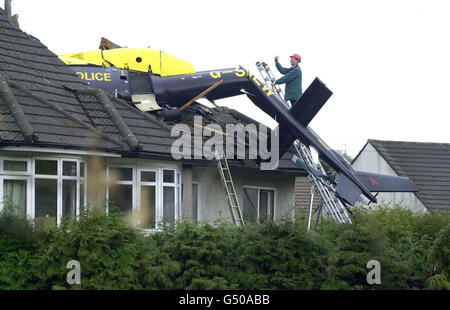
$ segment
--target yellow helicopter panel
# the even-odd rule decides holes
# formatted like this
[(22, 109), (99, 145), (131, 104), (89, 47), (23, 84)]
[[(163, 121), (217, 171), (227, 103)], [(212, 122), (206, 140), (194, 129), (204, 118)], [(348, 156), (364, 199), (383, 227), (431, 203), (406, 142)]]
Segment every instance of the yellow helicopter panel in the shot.
[(159, 50), (146, 48), (116, 48), (109, 50), (96, 50), (73, 54), (68, 54), (60, 55), (59, 58), (68, 65), (87, 65), (89, 64), (109, 67), (110, 66), (138, 71), (147, 72), (151, 69), (154, 74), (158, 74), (162, 76), (167, 76), (185, 74), (196, 73), (191, 63), (177, 57), (170, 55)]

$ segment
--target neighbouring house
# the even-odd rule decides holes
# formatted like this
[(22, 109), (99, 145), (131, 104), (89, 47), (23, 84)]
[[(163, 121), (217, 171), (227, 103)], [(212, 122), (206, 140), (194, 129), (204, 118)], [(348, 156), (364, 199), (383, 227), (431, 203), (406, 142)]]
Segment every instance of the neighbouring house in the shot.
[[(106, 206), (106, 213), (117, 207), (120, 211), (139, 215), (139, 222), (144, 228), (155, 229), (161, 220), (173, 221), (183, 217), (198, 220), (232, 219), (230, 213), (216, 161), (203, 158), (175, 160), (171, 154), (171, 146), (178, 137), (171, 136), (172, 124), (166, 124), (150, 113), (144, 113), (125, 102), (98, 90), (92, 89), (38, 40), (24, 32), (10, 22), (4, 11), (0, 10), (0, 210), (8, 198), (18, 207), (18, 213), (44, 225), (59, 225), (64, 218), (77, 216), (82, 206)], [(266, 171), (259, 170), (260, 161), (234, 159), (229, 161), (236, 191), (246, 221), (262, 221), (267, 218), (275, 220), (293, 214), (295, 178), (307, 175), (290, 161), (291, 153), (286, 153), (280, 161), (279, 169)], [(189, 127), (194, 125), (188, 120), (191, 115), (202, 115), (206, 123), (251, 123), (253, 120), (231, 109), (220, 107), (210, 108), (196, 103), (186, 110), (184, 121)]]
[(362, 170), (377, 173), (399, 176), (408, 177), (414, 181), (418, 188), (419, 192), (415, 193), (381, 193), (376, 197), (380, 203), (393, 204), (399, 204), (416, 211), (444, 211), (448, 212), (450, 209), (450, 143), (401, 142), (399, 141), (382, 141), (369, 139), (361, 150), (352, 162), (352, 166), (357, 170)]

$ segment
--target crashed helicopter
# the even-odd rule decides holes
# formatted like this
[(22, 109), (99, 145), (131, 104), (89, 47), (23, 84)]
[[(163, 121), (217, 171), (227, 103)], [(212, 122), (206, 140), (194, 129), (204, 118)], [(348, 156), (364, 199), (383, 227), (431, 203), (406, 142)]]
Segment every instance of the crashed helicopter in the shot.
[(348, 162), (336, 151), (330, 148), (308, 125), (332, 94), (323, 82), (316, 78), (292, 107), (272, 91), (266, 84), (261, 82), (253, 75), (242, 67), (196, 72), (191, 63), (158, 50), (147, 48), (143, 49), (123, 48), (103, 38), (99, 49), (80, 53), (59, 55), (60, 59), (68, 65), (84, 80), (95, 88), (99, 88), (133, 104), (144, 112), (160, 111), (165, 120), (177, 120), (184, 107), (195, 99), (202, 97), (211, 101), (244, 94), (258, 107), (278, 122), (278, 133), (280, 138), (279, 149), (280, 158), (292, 145), (295, 140), (300, 140), (304, 145), (313, 147), (318, 153), (320, 158), (339, 174), (335, 194), (344, 204), (354, 205), (363, 194), (370, 202), (377, 203), (374, 193), (385, 192), (418, 192), (417, 187), (409, 178), (384, 175), (354, 170)]

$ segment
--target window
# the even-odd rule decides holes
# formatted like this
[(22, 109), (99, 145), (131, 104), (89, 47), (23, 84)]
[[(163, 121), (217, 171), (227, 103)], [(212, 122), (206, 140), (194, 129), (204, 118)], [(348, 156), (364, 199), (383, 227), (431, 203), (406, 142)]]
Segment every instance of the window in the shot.
[(139, 218), (140, 223), (142, 227), (148, 229), (152, 229), (156, 228), (156, 206), (157, 172), (156, 170), (139, 170), (140, 182), (138, 182), (140, 185), (140, 191)]
[(27, 172), (28, 170), (28, 163), (27, 161), (9, 160), (4, 160), (3, 162), (5, 171), (13, 172)]
[(58, 192), (57, 183), (57, 179), (35, 179), (35, 222), (44, 226), (57, 225), (57, 196)]
[(56, 160), (36, 160), (35, 163), (35, 174), (40, 175), (57, 175), (57, 169), (58, 161)]
[(0, 157), (0, 196), (4, 202), (0, 206), (0, 210), (6, 201), (16, 206), (17, 213), (22, 216), (28, 216), (34, 220), (36, 224), (47, 226), (60, 224), (62, 219), (69, 217), (75, 217), (79, 212), (79, 208), (84, 205), (86, 192), (85, 183), (85, 163), (79, 159), (53, 158), (28, 158)]
[(244, 187), (244, 193), (243, 216), (245, 222), (256, 222), (263, 223), (269, 220), (274, 220), (275, 216), (274, 202), (275, 190), (273, 189), (269, 189), (253, 187)]
[(108, 206), (110, 211), (118, 211), (131, 214), (133, 207), (133, 168), (111, 167), (109, 170), (109, 186), (108, 193), (109, 191)]
[(138, 165), (120, 166), (112, 165), (108, 167), (108, 190), (107, 194), (108, 204), (108, 211), (115, 209), (133, 215), (140, 226), (146, 229), (158, 229), (161, 222), (172, 225), (179, 216), (180, 212), (181, 196), (181, 186), (180, 184), (181, 176), (176, 169), (156, 168), (145, 168)]
[(26, 217), (27, 195), (27, 180), (5, 179), (3, 182), (3, 201), (8, 204), (14, 207), (17, 215), (21, 216)]
[(199, 204), (199, 184), (197, 183), (192, 183), (192, 217), (193, 221), (198, 222)]
[(176, 199), (175, 194), (176, 190), (175, 177), (175, 170), (170, 170), (164, 169), (163, 172), (163, 221), (170, 225), (174, 224), (175, 217)]

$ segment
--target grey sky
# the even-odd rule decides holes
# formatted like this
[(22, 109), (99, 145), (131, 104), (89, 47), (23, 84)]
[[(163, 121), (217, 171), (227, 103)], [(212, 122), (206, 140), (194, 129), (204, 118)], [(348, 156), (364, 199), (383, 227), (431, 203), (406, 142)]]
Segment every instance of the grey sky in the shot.
[[(425, 1), (349, 1), (290, 1), (286, 0), (270, 1), (220, 1), (194, 0), (186, 1), (90, 0), (66, 1), (38, 0), (13, 0), (13, 12), (20, 15), (19, 21), (23, 30), (40, 39), (49, 49), (58, 54), (96, 49), (102, 35), (122, 46), (156, 48), (190, 61), (196, 70), (220, 69), (241, 65), (259, 77), (255, 61), (267, 61), (275, 71), (272, 58), (279, 54), (282, 65), (289, 66), (289, 55), (295, 52), (302, 56), (303, 84), (304, 90), (317, 75), (335, 93), (310, 125), (331, 147), (338, 149), (345, 149), (354, 156), (368, 138), (394, 140), (437, 142), (450, 142), (450, 95), (448, 90), (450, 82), (450, 18), (450, 1), (429, 0)], [(274, 124), (244, 96), (218, 101), (269, 125)]]

